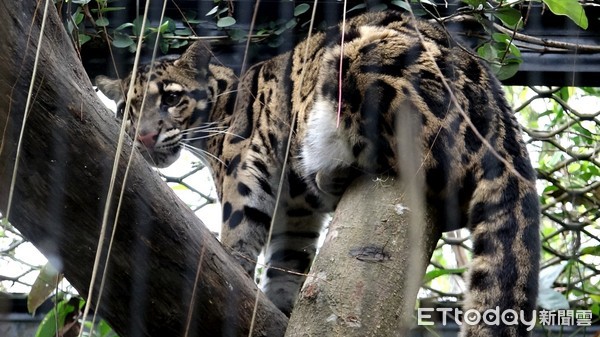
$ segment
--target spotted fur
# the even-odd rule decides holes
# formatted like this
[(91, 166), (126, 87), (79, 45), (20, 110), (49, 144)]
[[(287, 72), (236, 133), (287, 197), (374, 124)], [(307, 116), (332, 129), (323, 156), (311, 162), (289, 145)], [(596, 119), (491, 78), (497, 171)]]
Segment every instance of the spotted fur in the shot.
[[(179, 58), (165, 58), (140, 68), (135, 84), (130, 115), (134, 123), (141, 118), (137, 139), (138, 146), (152, 165), (169, 166), (177, 157), (184, 144), (202, 150), (201, 156), (211, 168), (222, 207), (222, 243), (232, 250), (248, 273), (252, 274), (275, 213), (272, 242), (265, 254), (268, 265), (262, 287), (268, 297), (285, 313), (290, 314), (300, 286), (315, 254), (317, 241), (325, 214), (334, 210), (345, 187), (358, 174), (380, 174), (401, 175), (399, 165), (404, 158), (410, 158), (400, 141), (403, 137), (398, 130), (409, 130), (415, 138), (413, 151), (418, 151), (427, 202), (435, 208), (439, 216), (438, 226), (444, 230), (466, 226), (472, 231), (474, 256), (469, 275), (469, 291), (464, 307), (481, 311), (491, 308), (522, 310), (531, 319), (537, 292), (539, 241), (538, 206), (534, 175), (519, 129), (499, 83), (477, 57), (459, 46), (436, 25), (394, 12), (362, 14), (344, 25), (344, 47), (340, 47), (342, 26), (315, 35), (297, 45), (292, 51), (253, 66), (239, 80), (230, 69), (209, 62), (211, 54), (204, 43), (196, 42)], [(462, 336), (527, 336), (526, 326), (479, 326), (463, 328)], [(99, 88), (124, 107), (123, 90), (130, 83), (100, 77), (97, 81)], [(337, 120), (340, 55), (343, 82), (339, 126)], [(290, 131), (293, 135), (287, 170), (281, 172)], [(146, 83), (149, 87), (142, 116), (140, 107)], [(282, 201), (276, 206), (275, 197), (280, 186), (282, 190)], [(396, 127), (407, 120), (413, 127)], [(443, 78), (450, 87), (451, 94), (444, 85)], [(284, 174), (283, 185), (279, 186), (279, 179)]]

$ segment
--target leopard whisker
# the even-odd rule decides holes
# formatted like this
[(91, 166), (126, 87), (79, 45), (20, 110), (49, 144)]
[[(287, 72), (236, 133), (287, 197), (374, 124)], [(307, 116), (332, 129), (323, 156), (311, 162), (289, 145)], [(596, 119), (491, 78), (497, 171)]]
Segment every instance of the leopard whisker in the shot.
[(200, 127), (189, 128), (185, 130), (181, 131), (181, 134), (186, 134), (193, 133), (199, 131), (222, 131), (227, 129), (227, 127), (221, 126), (223, 127), (218, 126), (214, 127), (204, 126)]
[(246, 138), (231, 132), (224, 130), (223, 131), (215, 130), (206, 135), (196, 137), (186, 138), (187, 142), (188, 141), (203, 139), (213, 137), (217, 135), (225, 134), (226, 135), (230, 135), (240, 139), (245, 140)]
[(226, 166), (226, 165), (221, 159), (207, 151), (204, 150), (190, 145), (186, 143), (181, 143), (184, 148), (196, 155), (202, 158), (206, 158), (208, 157), (213, 159), (220, 163), (224, 166)]

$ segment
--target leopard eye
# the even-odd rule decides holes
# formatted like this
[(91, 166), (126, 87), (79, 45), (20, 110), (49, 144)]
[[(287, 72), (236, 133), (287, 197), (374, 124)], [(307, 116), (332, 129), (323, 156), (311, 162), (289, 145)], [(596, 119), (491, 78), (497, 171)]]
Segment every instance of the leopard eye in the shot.
[(168, 91), (163, 94), (162, 99), (162, 103), (170, 107), (177, 105), (180, 101), (182, 96), (182, 92), (176, 91)]

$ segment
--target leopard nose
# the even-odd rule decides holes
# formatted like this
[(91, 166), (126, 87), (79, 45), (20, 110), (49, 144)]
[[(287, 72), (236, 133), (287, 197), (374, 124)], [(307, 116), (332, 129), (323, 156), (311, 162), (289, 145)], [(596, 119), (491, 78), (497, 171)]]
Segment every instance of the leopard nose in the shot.
[(137, 140), (141, 143), (147, 148), (149, 149), (153, 149), (155, 147), (158, 136), (158, 132), (148, 132), (150, 133), (142, 134), (138, 135)]

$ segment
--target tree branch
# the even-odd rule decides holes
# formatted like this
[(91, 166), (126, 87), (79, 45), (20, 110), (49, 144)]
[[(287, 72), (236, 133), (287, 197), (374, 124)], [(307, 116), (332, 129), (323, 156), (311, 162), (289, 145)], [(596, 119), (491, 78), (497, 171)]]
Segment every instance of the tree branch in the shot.
[[(189, 318), (190, 336), (247, 336), (257, 289), (252, 281), (223, 249), (213, 236), (143, 160), (135, 152), (123, 198), (111, 254), (106, 272), (107, 280), (102, 299), (97, 298), (100, 274), (95, 282), (93, 302), (100, 302), (100, 312), (120, 336), (182, 336)], [(56, 265), (62, 264), (62, 270), (72, 285), (82, 294), (88, 294), (92, 268), (113, 160), (115, 156), (118, 125), (96, 96), (58, 17), (55, 8), (51, 8), (44, 34), (38, 73), (35, 85), (38, 89), (27, 118), (9, 221)], [(7, 23), (0, 26), (0, 39), (12, 42), (0, 50), (0, 212), (6, 214), (8, 191), (15, 161), (17, 144), (23, 119), (27, 89), (30, 81), (37, 41), (40, 31), (41, 13), (31, 1), (1, 1), (0, 6), (0, 21)], [(282, 336), (287, 322), (285, 316), (261, 296), (255, 328), (256, 336)], [(122, 153), (115, 186), (123, 186), (127, 153)], [(116, 213), (113, 208), (108, 223), (112, 224)], [(112, 204), (117, 205), (117, 196), (113, 196)]]

